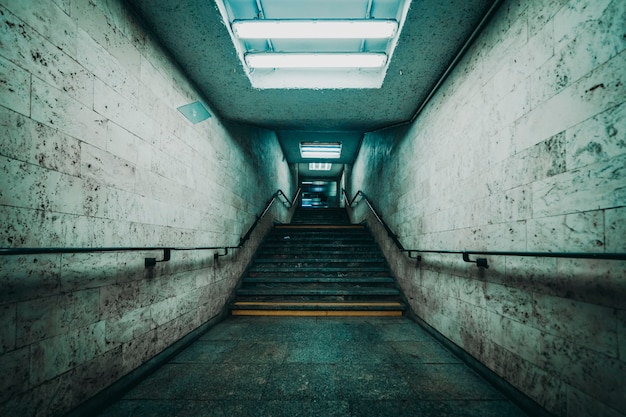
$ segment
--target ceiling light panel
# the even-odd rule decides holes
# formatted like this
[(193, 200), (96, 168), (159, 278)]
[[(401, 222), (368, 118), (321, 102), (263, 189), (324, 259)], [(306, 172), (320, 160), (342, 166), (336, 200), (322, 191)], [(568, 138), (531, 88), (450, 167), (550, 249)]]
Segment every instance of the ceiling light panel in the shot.
[(360, 20), (262, 20), (235, 21), (232, 25), (233, 33), (241, 39), (391, 39), (395, 34), (399, 25), (393, 20), (364, 19)]
[(314, 171), (330, 171), (332, 167), (332, 163), (309, 163), (309, 170)]
[[(253, 87), (262, 88), (379, 88), (382, 84), (411, 0), (352, 0), (348, 1), (322, 0), (216, 0), (224, 21), (229, 28), (233, 42)], [(275, 60), (264, 55), (276, 55)]]
[(300, 145), (300, 153), (303, 158), (328, 159), (337, 159), (341, 157), (341, 151), (342, 147), (341, 143), (337, 143), (301, 142)]

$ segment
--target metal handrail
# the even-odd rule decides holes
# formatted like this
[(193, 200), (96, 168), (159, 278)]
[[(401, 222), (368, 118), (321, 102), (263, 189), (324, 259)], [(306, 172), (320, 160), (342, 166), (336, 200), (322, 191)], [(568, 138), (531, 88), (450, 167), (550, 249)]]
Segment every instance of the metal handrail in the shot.
[(166, 262), (170, 260), (172, 251), (213, 250), (223, 250), (225, 253), (214, 253), (215, 259), (228, 254), (229, 249), (240, 249), (249, 238), (261, 219), (265, 216), (276, 199), (280, 196), (284, 199), (283, 203), (289, 210), (293, 205), (301, 192), (299, 188), (291, 201), (280, 188), (272, 196), (261, 213), (247, 232), (241, 239), (237, 246), (208, 246), (188, 247), (166, 246), (132, 247), (107, 247), (85, 248), (59, 247), (27, 248), (0, 248), (0, 256), (19, 255), (52, 254), (83, 253), (111, 252), (148, 251), (163, 251), (163, 259), (159, 260), (155, 258), (145, 258), (145, 267), (153, 267), (158, 262)]
[(253, 231), (257, 226), (260, 221), (265, 215), (269, 210), (276, 199), (281, 195), (285, 201), (286, 199), (286, 205), (284, 200), (283, 203), (288, 209), (291, 209), (296, 201), (300, 193), (301, 189), (299, 188), (294, 196), (293, 200), (289, 200), (282, 190), (278, 190), (273, 194), (271, 198), (267, 203), (264, 209), (261, 213), (256, 219), (245, 235), (241, 238), (238, 246), (241, 247), (250, 237)]
[[(350, 199), (345, 190), (346, 189), (342, 189), (343, 194), (349, 208), (353, 208), (361, 201), (365, 201), (375, 217), (387, 232), (389, 236), (397, 246), (401, 252), (406, 252), (410, 258), (421, 261), (421, 256), (413, 254), (427, 253), (448, 254), (460, 254), (465, 262), (476, 263), (477, 267), (490, 268), (486, 258), (478, 258), (471, 260), (469, 255), (506, 256), (531, 257), (566, 258), (575, 259), (623, 260), (626, 260), (626, 253), (603, 253), (581, 252), (531, 252), (509, 251), (452, 250), (435, 250), (413, 249), (407, 249), (403, 246), (398, 237), (383, 220), (381, 216), (374, 207), (368, 197), (360, 190)], [(362, 200), (356, 200), (360, 196)]]

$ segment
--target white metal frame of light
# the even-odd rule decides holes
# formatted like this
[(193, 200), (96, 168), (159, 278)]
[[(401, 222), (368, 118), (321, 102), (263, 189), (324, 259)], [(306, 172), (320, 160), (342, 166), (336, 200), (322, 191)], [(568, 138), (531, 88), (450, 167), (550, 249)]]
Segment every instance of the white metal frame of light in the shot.
[(339, 159), (341, 156), (342, 143), (332, 143), (310, 142), (300, 142), (300, 153), (302, 158), (334, 159)]
[(394, 37), (399, 24), (395, 20), (375, 19), (331, 20), (305, 20), (301, 19), (287, 20), (241, 20), (232, 22), (232, 30), (239, 39), (389, 39)]

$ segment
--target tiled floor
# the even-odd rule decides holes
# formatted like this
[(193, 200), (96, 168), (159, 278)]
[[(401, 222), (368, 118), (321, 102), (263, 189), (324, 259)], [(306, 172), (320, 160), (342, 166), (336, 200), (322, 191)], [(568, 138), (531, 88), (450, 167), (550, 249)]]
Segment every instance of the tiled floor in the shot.
[(295, 318), (231, 317), (216, 326), (105, 411), (100, 417), (160, 416), (192, 417), (227, 416), (409, 416), (414, 417), (437, 416), (517, 417), (526, 415), (484, 381), (411, 320), (404, 318)]

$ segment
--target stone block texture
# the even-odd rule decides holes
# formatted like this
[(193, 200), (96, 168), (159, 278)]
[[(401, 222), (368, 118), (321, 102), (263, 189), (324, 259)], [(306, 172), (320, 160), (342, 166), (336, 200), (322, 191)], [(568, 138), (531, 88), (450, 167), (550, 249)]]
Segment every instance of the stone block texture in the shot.
[[(464, 250), (624, 253), (626, 214), (626, 2), (614, 0), (504, 1), (497, 13), (412, 125), (366, 134), (358, 157), (345, 182), (350, 196), (363, 189), (406, 248)], [(398, 251), (362, 203), (352, 213), (355, 222), (368, 218), (413, 309), (418, 316), (556, 416), (626, 416), (626, 362), (624, 328), (626, 289), (626, 263), (615, 261), (505, 257), (489, 257), (490, 269), (481, 270), (460, 260), (460, 256), (425, 254), (419, 267)]]
[[(203, 98), (167, 54), (121, 1), (0, 0), (0, 247), (53, 247), (236, 246), (277, 188), (292, 196), (296, 189), (274, 132), (227, 124), (216, 116), (193, 126), (176, 108)], [(175, 251), (170, 262), (144, 269), (144, 257), (162, 257), (158, 251), (19, 256), (2, 257), (0, 267), (0, 416), (59, 416), (123, 376), (222, 311), (229, 296), (272, 220), (287, 221), (290, 212), (277, 203), (247, 244), (214, 262), (214, 251)]]

